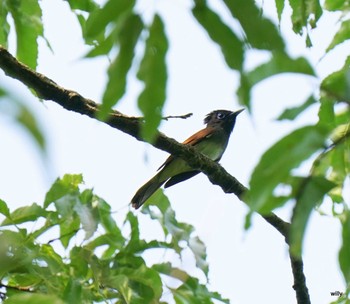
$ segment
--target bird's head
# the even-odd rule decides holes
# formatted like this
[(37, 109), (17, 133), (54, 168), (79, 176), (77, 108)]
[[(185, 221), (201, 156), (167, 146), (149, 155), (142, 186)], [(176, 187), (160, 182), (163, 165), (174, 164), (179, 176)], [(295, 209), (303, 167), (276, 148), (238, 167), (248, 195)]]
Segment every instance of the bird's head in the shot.
[(219, 127), (223, 128), (227, 133), (231, 133), (234, 127), (236, 121), (236, 117), (245, 109), (241, 109), (235, 112), (234, 112), (226, 110), (217, 110), (213, 111), (206, 115), (204, 122), (207, 126), (216, 128)]

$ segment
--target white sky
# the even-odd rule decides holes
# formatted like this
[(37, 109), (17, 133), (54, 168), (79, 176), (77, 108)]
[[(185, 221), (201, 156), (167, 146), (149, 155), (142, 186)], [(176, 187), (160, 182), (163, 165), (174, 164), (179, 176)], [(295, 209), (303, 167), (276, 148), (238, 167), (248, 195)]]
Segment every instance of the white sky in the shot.
[[(8, 79), (1, 72), (0, 81), (3, 87), (8, 86), (39, 114), (49, 142), (50, 170), (45, 170), (36, 149), (23, 131), (6, 118), (0, 116), (0, 135), (2, 143), (0, 162), (0, 197), (10, 204), (12, 209), (34, 202), (41, 203), (47, 190), (56, 177), (68, 173), (83, 173), (86, 185), (95, 189), (95, 193), (107, 200), (114, 210), (120, 210), (116, 218), (121, 218), (128, 210), (127, 205), (136, 190), (151, 177), (167, 155), (118, 131), (91, 119), (65, 110), (51, 102), (40, 103), (18, 82)], [(219, 187), (212, 185), (203, 174), (166, 190), (179, 219), (195, 226), (199, 235), (207, 246), (210, 269), (211, 290), (217, 291), (235, 303), (245, 304), (254, 303), (296, 303), (287, 249), (281, 236), (258, 216), (254, 217), (252, 228), (246, 233), (243, 228), (244, 218), (248, 211), (247, 207), (234, 196), (224, 194)], [(236, 74), (227, 69), (218, 47), (214, 46), (189, 13), (190, 0), (173, 1), (144, 1), (140, 8), (143, 13), (151, 15), (155, 10), (160, 12), (166, 23), (166, 30), (170, 40), (168, 59), (169, 83), (165, 115), (175, 115), (193, 112), (195, 116), (186, 120), (172, 120), (163, 123), (160, 129), (168, 135), (181, 141), (202, 127), (203, 116), (212, 110), (221, 108), (235, 110), (239, 108), (235, 94), (238, 83)], [(300, 104), (317, 86), (317, 79), (293, 75), (283, 75), (261, 83), (253, 92), (253, 117), (249, 117), (246, 112), (240, 115), (226, 152), (220, 163), (246, 186), (253, 169), (263, 151), (282, 136), (298, 126), (315, 121), (316, 108), (311, 109), (296, 122), (273, 122), (285, 107)], [(86, 50), (82, 45), (77, 22), (63, 1), (51, 0), (42, 2), (46, 35), (54, 50), (54, 55), (41, 43), (39, 71), (45, 74), (64, 87), (77, 91), (86, 97), (99, 101), (106, 81), (105, 71), (108, 61), (104, 59), (80, 60)], [(339, 224), (332, 218), (318, 215), (314, 213), (308, 227), (304, 247), (305, 272), (312, 303), (324, 304), (337, 299), (330, 296), (330, 291), (344, 291), (344, 283), (337, 265), (337, 253), (341, 243)], [(346, 54), (343, 46), (319, 62), (328, 41), (337, 26), (337, 16), (328, 14), (312, 34), (315, 47), (307, 51), (304, 40), (291, 32), (290, 22), (283, 22), (281, 29), (288, 40), (288, 49), (292, 55), (306, 55), (314, 63), (321, 78), (342, 66)], [(128, 115), (140, 114), (136, 108), (136, 101), (140, 86), (130, 78), (128, 94), (116, 108)], [(141, 231), (148, 240), (159, 236), (158, 231), (144, 219), (140, 219), (144, 224)], [(248, 58), (247, 66), (252, 67), (266, 58), (265, 54), (252, 51)], [(272, 1), (264, 1), (264, 11), (276, 21)], [(291, 207), (286, 206), (277, 213), (288, 221)], [(193, 271), (192, 261), (183, 261), (188, 270)], [(288, 21), (289, 10), (283, 18)], [(219, 2), (211, 1), (214, 7)]]

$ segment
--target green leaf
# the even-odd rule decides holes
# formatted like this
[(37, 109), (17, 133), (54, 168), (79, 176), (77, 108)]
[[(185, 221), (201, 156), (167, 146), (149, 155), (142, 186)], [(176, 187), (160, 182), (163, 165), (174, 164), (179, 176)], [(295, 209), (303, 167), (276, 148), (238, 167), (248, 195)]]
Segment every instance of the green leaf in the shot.
[(73, 303), (75, 304), (84, 303), (82, 300), (82, 287), (81, 282), (76, 279), (72, 278), (71, 277), (68, 281), (68, 283), (63, 293), (63, 300), (67, 303)]
[(342, 245), (339, 252), (339, 259), (340, 267), (346, 282), (350, 282), (350, 216), (349, 211), (345, 211), (343, 215), (344, 216), (342, 222)]
[(135, 4), (135, 0), (117, 0), (119, 1), (112, 0), (108, 0), (103, 7), (103, 8), (93, 11), (89, 16), (87, 20), (86, 25), (85, 37), (91, 39), (97, 38), (100, 34), (104, 32), (110, 22), (115, 22), (121, 21), (122, 17), (130, 13)]
[(310, 64), (305, 58), (301, 57), (294, 59), (290, 58), (287, 54), (280, 52), (272, 54), (271, 59), (257, 67), (253, 70), (244, 74), (241, 80), (241, 85), (237, 92), (240, 99), (240, 103), (250, 108), (250, 91), (253, 86), (262, 81), (272, 76), (277, 75), (283, 73), (298, 73), (313, 76), (315, 76), (315, 72)]
[(326, 52), (328, 52), (338, 45), (344, 42), (349, 39), (350, 39), (350, 20), (347, 20), (343, 21), (340, 28), (333, 38), (332, 42), (329, 45), (326, 50)]
[(300, 257), (302, 252), (302, 242), (308, 220), (310, 216), (312, 210), (323, 198), (331, 189), (335, 187), (334, 183), (321, 176), (311, 176), (302, 180), (302, 182), (299, 186), (299, 190), (297, 194), (297, 199), (295, 207), (293, 211), (292, 219), (291, 223), (289, 239), (290, 243), (290, 251), (294, 257)]
[(87, 12), (91, 12), (98, 8), (98, 7), (94, 0), (67, 0), (71, 8), (71, 10), (79, 10)]
[(158, 272), (177, 279), (185, 283), (190, 276), (188, 273), (183, 270), (172, 266), (170, 262), (166, 262), (168, 263), (156, 264), (152, 265), (152, 268)]
[(85, 57), (90, 58), (99, 56), (103, 55), (107, 55), (111, 50), (116, 40), (115, 33), (113, 32), (110, 34), (104, 39), (97, 44), (95, 44), (93, 48), (85, 55)]
[(102, 199), (97, 197), (95, 197), (95, 202), (93, 203), (97, 203), (97, 207), (99, 214), (101, 223), (105, 230), (109, 233), (114, 236), (115, 239), (119, 241), (123, 244), (124, 243), (124, 239), (119, 228), (114, 220), (111, 215), (111, 206)]
[(334, 108), (334, 104), (333, 100), (330, 100), (324, 97), (320, 99), (320, 108), (318, 113), (319, 121), (318, 123), (327, 128), (331, 131), (335, 128), (336, 128), (335, 119)]
[(291, 58), (285, 53), (277, 52), (272, 55), (269, 61), (266, 62), (257, 67), (253, 70), (247, 73), (247, 77), (251, 85), (254, 85), (269, 77), (283, 73), (298, 73), (312, 76), (316, 75), (314, 70), (311, 64), (304, 57), (300, 57), (295, 59)]
[(286, 109), (277, 119), (278, 120), (293, 120), (313, 104), (317, 103), (317, 101), (313, 95), (311, 95), (304, 103), (298, 106)]
[(307, 159), (324, 146), (328, 131), (327, 129), (320, 126), (306, 126), (294, 131), (280, 140), (264, 153), (254, 171), (251, 177), (250, 184), (250, 189), (246, 196), (246, 201), (253, 210), (265, 213), (269, 212), (275, 208), (274, 201), (269, 201), (273, 196), (273, 192), (276, 187), (281, 184), (288, 184), (292, 170), (300, 166), (301, 163)]
[(318, 0), (289, 0), (290, 5), (292, 9), (292, 17), (293, 29), (295, 33), (302, 34), (302, 29), (307, 27), (308, 23), (312, 28), (316, 27), (316, 23), (319, 19), (323, 13), (322, 8)]
[(38, 125), (36, 120), (32, 112), (23, 104), (18, 104), (19, 108), (19, 110), (16, 118), (18, 123), (22, 125), (30, 134), (36, 142), (40, 149), (44, 152), (46, 151), (46, 143), (45, 138), (42, 132), (42, 131)]
[(0, 18), (1, 22), (0, 33), (0, 45), (5, 46), (3, 47), (8, 48), (8, 37), (10, 29), (10, 25), (7, 20), (8, 12), (8, 10), (5, 1), (0, 1)]
[(346, 60), (344, 67), (340, 70), (333, 73), (324, 79), (321, 84), (321, 91), (327, 96), (332, 99), (336, 99), (338, 101), (350, 101), (350, 72), (349, 68), (350, 62), (350, 56)]
[(120, 294), (122, 298), (123, 303), (131, 304), (133, 291), (132, 290), (129, 285), (129, 280), (127, 276), (125, 275), (116, 275), (109, 278), (108, 279), (108, 285), (112, 286), (112, 287), (117, 289)]
[(233, 17), (235, 17), (240, 23), (247, 37), (247, 40), (254, 48), (268, 50), (277, 50), (282, 51), (284, 48), (284, 42), (279, 33), (275, 25), (268, 19), (262, 16), (260, 9), (256, 5), (254, 0), (224, 0), (224, 2), (230, 11)]
[(117, 36), (119, 51), (116, 57), (108, 68), (108, 81), (107, 86), (103, 95), (102, 103), (98, 117), (102, 120), (106, 119), (107, 116), (112, 107), (122, 98), (126, 91), (127, 79), (127, 74), (131, 67), (134, 55), (134, 50), (140, 35), (143, 28), (143, 24), (142, 20), (138, 15), (132, 14), (120, 25), (120, 30)]
[(34, 203), (30, 206), (21, 207), (12, 212), (1, 224), (1, 226), (11, 225), (16, 224), (18, 224), (30, 221), (34, 221), (38, 219), (40, 217), (45, 217), (47, 213), (43, 208), (38, 205)]
[(17, 55), (18, 59), (26, 64), (31, 68), (35, 69), (37, 65), (38, 51), (38, 45), (37, 40), (39, 36), (43, 36), (42, 14), (41, 9), (37, 0), (27, 0), (25, 1), (7, 1), (9, 11), (10, 11), (13, 18), (16, 30), (17, 46)]
[(212, 299), (214, 299), (224, 303), (230, 303), (229, 299), (224, 299), (219, 293), (215, 292), (210, 292), (205, 285), (200, 284), (198, 279), (189, 277), (186, 282), (179, 287), (175, 289), (170, 288), (171, 292), (173, 293), (175, 302), (178, 304), (182, 303), (187, 304), (187, 303), (196, 304), (201, 304), (205, 303), (206, 304), (213, 303)]
[(48, 295), (36, 293), (23, 293), (12, 296), (5, 301), (4, 304), (49, 304), (47, 303), (54, 304), (64, 304), (64, 303), (60, 298), (55, 295)]
[(339, 10), (344, 12), (349, 10), (350, 8), (350, 4), (348, 1), (344, 0), (326, 0), (324, 4), (324, 6), (327, 10), (331, 11), (335, 11)]
[(132, 246), (132, 243), (137, 243), (140, 239), (139, 233), (140, 235), (139, 227), (139, 223), (137, 217), (130, 211), (129, 211), (126, 217), (126, 221), (128, 221), (130, 225), (131, 231), (130, 241), (128, 246)]
[(83, 179), (81, 174), (65, 174), (62, 179), (58, 178), (51, 187), (49, 191), (47, 192), (44, 203), (44, 207), (47, 208), (52, 202), (56, 202), (59, 199), (65, 196), (78, 191), (78, 186), (83, 183)]
[(193, 253), (195, 257), (196, 262), (196, 266), (202, 270), (206, 276), (207, 277), (208, 277), (209, 267), (207, 260), (206, 261), (207, 256), (206, 251), (206, 247), (202, 240), (201, 240), (197, 237), (191, 237), (189, 241), (189, 247)]
[(241, 70), (243, 65), (244, 55), (243, 43), (236, 35), (221, 19), (215, 12), (210, 9), (203, 3), (199, 4), (198, 1), (196, 5), (192, 10), (193, 14), (197, 20), (203, 27), (206, 31), (211, 39), (220, 46), (223, 55), (228, 66), (233, 69)]
[(279, 24), (281, 23), (281, 19), (285, 4), (285, 0), (275, 0), (276, 9), (278, 17), (279, 23)]
[(55, 201), (55, 206), (57, 210), (59, 216), (61, 220), (59, 225), (60, 229), (60, 240), (63, 246), (66, 248), (68, 247), (70, 239), (75, 236), (76, 232), (80, 229), (80, 219), (75, 210), (75, 205), (79, 204), (78, 195), (66, 195)]
[(6, 203), (6, 202), (1, 199), (0, 200), (0, 213), (7, 217), (9, 217), (10, 213), (10, 211)]
[(149, 30), (149, 35), (146, 41), (145, 52), (138, 71), (137, 76), (144, 84), (144, 88), (138, 98), (138, 105), (143, 114), (144, 114), (145, 122), (142, 127), (142, 135), (145, 140), (150, 141), (154, 140), (157, 128), (161, 120), (162, 109), (166, 98), (166, 92), (167, 72), (165, 59), (168, 47), (168, 42), (164, 30), (164, 25), (159, 15), (155, 15), (151, 26)]
[(98, 223), (92, 211), (91, 206), (89, 206), (78, 201), (77, 201), (75, 205), (74, 206), (74, 210), (78, 215), (83, 228), (85, 232), (85, 240), (89, 239), (95, 232), (97, 229)]

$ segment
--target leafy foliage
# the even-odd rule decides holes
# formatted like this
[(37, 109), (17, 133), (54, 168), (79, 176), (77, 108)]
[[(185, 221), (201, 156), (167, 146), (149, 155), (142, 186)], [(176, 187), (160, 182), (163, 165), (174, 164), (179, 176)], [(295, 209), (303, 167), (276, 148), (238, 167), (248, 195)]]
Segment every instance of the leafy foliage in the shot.
[[(151, 207), (145, 208), (143, 212), (147, 214), (163, 228), (165, 241), (146, 241), (140, 237), (138, 218), (130, 211), (126, 214), (124, 223), (118, 225), (112, 218), (110, 206), (90, 189), (81, 190), (83, 180), (81, 175), (66, 175), (61, 179), (57, 179), (48, 192), (42, 205), (34, 204), (10, 211), (5, 202), (0, 199), (0, 213), (4, 216), (0, 229), (0, 267), (1, 285), (5, 291), (1, 294), (7, 303), (48, 303), (79, 303), (104, 302), (110, 300), (116, 300), (125, 303), (158, 303), (166, 290), (170, 291), (180, 304), (185, 298), (192, 299), (199, 298), (202, 303), (212, 303), (212, 298), (228, 304), (218, 293), (210, 292), (204, 284), (183, 270), (173, 267), (171, 261), (150, 264), (141, 256), (144, 252), (157, 249), (175, 251), (180, 257), (183, 250), (190, 250), (196, 259), (197, 265), (207, 277), (208, 269), (206, 259), (205, 246), (195, 234), (193, 226), (178, 222), (165, 196), (160, 193), (155, 201), (160, 200), (157, 210), (151, 211)], [(166, 286), (162, 274), (179, 281), (178, 286)], [(60, 243), (64, 247), (63, 254), (58, 252)]]
[[(195, 234), (193, 226), (178, 222), (169, 202), (161, 192), (157, 193), (152, 205), (145, 206), (141, 211), (159, 224), (164, 234), (164, 241), (146, 241), (140, 237), (140, 225), (136, 216), (129, 211), (123, 224), (116, 223), (111, 215), (111, 207), (90, 189), (81, 190), (83, 180), (81, 175), (67, 175), (56, 181), (47, 194), (43, 204), (34, 203), (11, 211), (5, 202), (0, 199), (0, 212), (4, 217), (0, 232), (0, 259), (1, 285), (7, 297), (6, 303), (27, 303), (100, 302), (113, 299), (125, 303), (159, 302), (165, 290), (170, 291), (177, 303), (210, 303), (215, 299), (227, 303), (219, 294), (208, 291), (207, 286), (183, 270), (175, 267), (168, 261), (149, 265), (141, 255), (149, 250), (171, 250), (180, 256), (185, 249), (191, 251), (197, 266), (207, 278), (208, 268), (205, 246)], [(294, 204), (289, 240), (292, 254), (297, 257), (302, 254), (302, 242), (309, 218), (315, 207), (321, 209), (325, 200), (332, 203), (332, 214), (342, 225), (342, 246), (339, 253), (339, 265), (347, 284), (350, 285), (349, 208), (343, 196), (350, 169), (350, 84), (349, 76), (350, 52), (342, 68), (320, 79), (311, 63), (305, 57), (294, 58), (289, 54), (279, 28), (264, 14), (263, 9), (253, 0), (221, 0), (229, 15), (225, 20), (216, 8), (211, 8), (205, 0), (195, 0), (191, 10), (194, 20), (220, 49), (227, 66), (236, 72), (240, 79), (237, 94), (240, 103), (250, 109), (254, 106), (251, 99), (252, 92), (259, 83), (282, 73), (297, 73), (304, 77), (311, 77), (320, 84), (302, 104), (285, 110), (277, 119), (297, 120), (311, 106), (319, 109), (316, 123), (298, 128), (280, 139), (263, 154), (251, 177), (250, 190), (244, 198), (251, 210), (266, 214), (290, 202)], [(143, 137), (152, 142), (166, 102), (168, 40), (165, 21), (156, 7), (148, 19), (137, 10), (137, 0), (107, 0), (101, 7), (95, 0), (68, 0), (67, 3), (80, 24), (85, 44), (90, 48), (85, 57), (109, 56), (110, 61), (98, 119), (107, 119), (109, 111), (122, 99), (128, 88), (128, 77), (135, 77), (144, 85), (137, 101), (144, 118)], [(0, 44), (11, 48), (10, 32), (15, 36), (17, 57), (31, 68), (36, 68), (38, 57), (38, 41), (40, 37), (45, 39), (40, 2), (36, 0), (2, 0), (0, 4)], [(277, 16), (281, 23), (287, 3), (291, 9), (292, 31), (306, 38), (306, 46), (312, 47), (311, 34), (319, 20), (329, 12), (341, 12), (339, 28), (330, 41), (322, 60), (331, 52), (350, 38), (349, 0), (325, 0), (322, 4), (317, 0), (275, 0)], [(32, 111), (8, 92), (6, 88), (0, 87), (1, 100), (12, 100), (12, 110), (7, 113), (1, 108), (3, 114), (10, 116), (27, 130), (43, 152), (46, 148), (45, 138)], [(268, 60), (248, 69), (246, 60), (250, 51), (267, 54)], [(171, 277), (179, 284), (176, 288), (165, 284), (163, 276)], [(62, 247), (63, 254), (57, 252), (57, 243)], [(37, 223), (33, 229), (27, 229), (33, 222)]]
[(15, 95), (14, 92), (8, 90), (0, 87), (0, 112), (2, 116), (9, 118), (14, 121), (26, 131), (34, 141), (37, 146), (44, 155), (46, 154), (46, 141), (44, 133), (41, 127), (35, 114), (30, 107)]

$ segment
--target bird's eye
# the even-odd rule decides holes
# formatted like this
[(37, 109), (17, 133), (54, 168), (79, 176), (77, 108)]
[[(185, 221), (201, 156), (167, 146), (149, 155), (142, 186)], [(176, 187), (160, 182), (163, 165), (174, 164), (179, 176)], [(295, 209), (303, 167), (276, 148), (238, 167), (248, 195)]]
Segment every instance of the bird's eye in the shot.
[(216, 118), (221, 120), (222, 119), (225, 117), (225, 114), (221, 113), (223, 112), (218, 112), (220, 113), (217, 113)]

